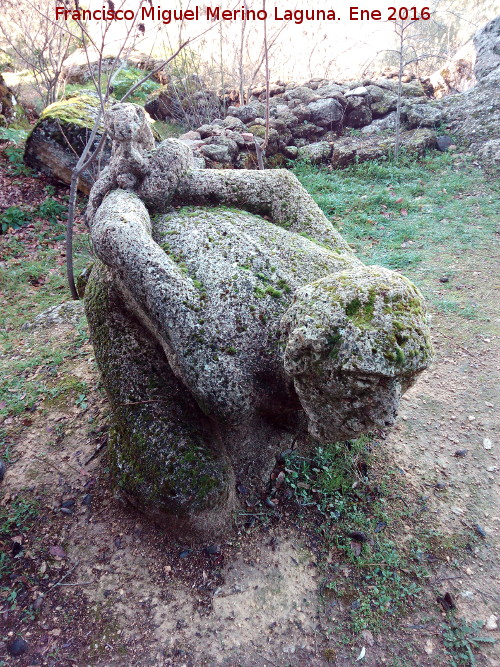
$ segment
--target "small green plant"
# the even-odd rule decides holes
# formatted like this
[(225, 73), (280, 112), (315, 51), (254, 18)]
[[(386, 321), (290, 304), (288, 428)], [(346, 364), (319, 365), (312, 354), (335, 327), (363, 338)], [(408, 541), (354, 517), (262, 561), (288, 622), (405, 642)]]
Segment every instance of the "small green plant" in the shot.
[(281, 298), (282, 294), (281, 290), (276, 289), (271, 286), (268, 286), (265, 290), (265, 294), (269, 295), (273, 298)]
[(60, 202), (54, 199), (49, 197), (43, 202), (39, 206), (37, 211), (37, 215), (42, 218), (50, 222), (55, 223), (62, 218), (67, 211), (67, 207)]
[(303, 506), (315, 506), (317, 510), (327, 518), (338, 519), (344, 507), (346, 500), (346, 496), (355, 483), (359, 474), (357, 467), (358, 462), (366, 455), (366, 451), (370, 441), (369, 437), (363, 436), (353, 441), (340, 442), (318, 447), (312, 458), (303, 457), (294, 453), (288, 456), (286, 465), (287, 481), (293, 491), (299, 504)]
[(13, 174), (29, 176), (33, 175), (32, 170), (24, 164), (23, 155), (24, 157), (24, 147), (19, 145), (9, 145), (4, 148), (4, 152), (10, 164), (10, 168)]
[(85, 394), (81, 393), (77, 397), (75, 402), (77, 407), (78, 407), (83, 410), (86, 410), (88, 405), (87, 400), (87, 398)]
[[(118, 72), (112, 83), (113, 95), (115, 98), (120, 99), (126, 94), (128, 90), (145, 76), (145, 72), (136, 68), (130, 67)], [(160, 87), (160, 84), (150, 79), (142, 84), (126, 101), (143, 104), (151, 93)]]
[(442, 624), (444, 646), (450, 657), (450, 665), (453, 667), (459, 667), (463, 665), (474, 667), (478, 664), (474, 655), (474, 651), (479, 649), (481, 644), (490, 643), (495, 643), (495, 639), (488, 637), (482, 637), (477, 634), (485, 624), (479, 621), (468, 624), (462, 619), (458, 619), (450, 614), (446, 623)]
[(5, 128), (0, 128), (0, 141), (7, 141), (11, 142), (15, 144), (22, 144), (26, 139), (28, 135), (28, 131), (23, 129)]
[(4, 210), (0, 215), (0, 233), (6, 233), (9, 228), (17, 229), (30, 222), (31, 220), (31, 214), (17, 206), (13, 206)]
[(348, 579), (338, 574), (339, 563), (324, 567), (325, 576), (323, 589), (328, 597), (341, 598), (349, 607), (349, 624), (351, 631), (358, 633), (368, 628), (379, 630), (398, 614), (403, 613), (410, 600), (415, 602), (422, 589), (420, 583), (428, 574), (421, 564), (415, 562), (411, 550), (401, 547), (396, 539), (391, 538), (391, 529), (387, 526), (397, 520), (396, 516), (388, 516), (383, 494), (394, 494), (396, 485), (383, 478), (376, 485), (367, 467), (373, 457), (371, 450), (376, 446), (372, 438), (365, 436), (352, 441), (337, 442), (318, 447), (310, 458), (293, 453), (286, 457), (286, 482), (293, 492), (295, 499), (304, 512), (318, 512), (320, 519), (318, 530), (328, 550), (332, 550), (348, 563), (351, 573)]
[(35, 500), (19, 496), (6, 507), (0, 507), (0, 539), (9, 537), (13, 530), (24, 531), (28, 531), (38, 515), (38, 506)]

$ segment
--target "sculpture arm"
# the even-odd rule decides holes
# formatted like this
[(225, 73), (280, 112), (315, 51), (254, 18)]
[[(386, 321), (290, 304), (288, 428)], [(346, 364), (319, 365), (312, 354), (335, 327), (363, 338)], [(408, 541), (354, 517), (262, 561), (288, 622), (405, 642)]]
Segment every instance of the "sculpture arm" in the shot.
[(193, 169), (185, 175), (178, 186), (174, 200), (174, 205), (222, 205), (240, 208), (262, 216), (269, 216), (274, 223), (295, 232), (306, 235), (317, 241), (327, 244), (330, 248), (344, 253), (351, 252), (348, 245), (334, 228), (294, 175), (285, 169), (260, 171), (238, 170), (199, 170)]
[[(91, 222), (91, 236), (96, 255), (108, 266), (113, 269), (119, 280), (125, 299), (129, 299), (133, 310), (139, 309), (148, 316), (152, 325), (170, 345), (171, 349), (182, 342), (174, 340), (176, 328), (172, 324), (181, 319), (186, 322), (194, 319), (194, 310), (200, 297), (192, 283), (180, 270), (176, 264), (151, 237), (151, 221), (146, 208), (138, 196), (133, 193), (121, 190), (115, 190), (107, 195)], [(158, 290), (158, 284), (164, 284), (166, 289)]]

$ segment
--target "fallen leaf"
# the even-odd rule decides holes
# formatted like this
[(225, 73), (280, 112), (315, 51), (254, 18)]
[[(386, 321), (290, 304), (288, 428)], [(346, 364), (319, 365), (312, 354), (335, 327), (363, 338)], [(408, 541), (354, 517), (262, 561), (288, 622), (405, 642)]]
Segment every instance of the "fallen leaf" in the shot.
[(66, 554), (62, 547), (55, 545), (57, 546), (51, 546), (49, 549), (49, 553), (56, 558), (66, 558)]
[(352, 541), (350, 545), (353, 552), (356, 557), (359, 557), (361, 553), (362, 546), (360, 542)]
[(366, 653), (366, 650), (363, 646), (357, 658), (356, 657), (356, 661), (360, 661), (361, 660), (365, 657)]

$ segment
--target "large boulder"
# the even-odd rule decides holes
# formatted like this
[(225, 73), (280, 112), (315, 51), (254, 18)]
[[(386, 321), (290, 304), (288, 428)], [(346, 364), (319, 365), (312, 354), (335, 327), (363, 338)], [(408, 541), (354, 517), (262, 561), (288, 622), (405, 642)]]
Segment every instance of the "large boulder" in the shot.
[(292, 134), (295, 139), (302, 139), (307, 141), (305, 142), (313, 142), (317, 141), (317, 137), (325, 132), (325, 129), (316, 125), (312, 123), (307, 122), (303, 122), (292, 129)]
[(492, 74), (497, 81), (499, 79), (500, 67), (500, 15), (487, 24), (474, 35), (474, 44), (476, 51), (476, 58), (474, 66), (474, 73), (478, 82), (482, 82)]
[(472, 42), (468, 42), (449, 60), (443, 64), (429, 77), (429, 81), (432, 87), (433, 96), (438, 99), (446, 95), (453, 94), (466, 91), (474, 86), (476, 82), (474, 74), (473, 63), (475, 59), (475, 50)]
[[(500, 125), (500, 99), (498, 93), (498, 88), (500, 80), (500, 16), (485, 25), (475, 36), (474, 43), (478, 51), (475, 69), (477, 83), (475, 87), (460, 94), (448, 96), (439, 101), (443, 115), (443, 119), (454, 136), (478, 155), (482, 155), (482, 148), (484, 144), (498, 137), (498, 129)], [(485, 155), (490, 153), (486, 150)]]
[(273, 111), (273, 116), (283, 124), (287, 128), (291, 129), (297, 126), (299, 122), (297, 115), (286, 105), (280, 104), (275, 107)]
[(208, 138), (200, 150), (203, 156), (214, 162), (228, 164), (232, 162), (236, 157), (238, 153), (238, 146), (235, 140), (223, 135)]
[(362, 128), (361, 131), (364, 134), (377, 134), (386, 131), (395, 131), (396, 125), (397, 116), (397, 112), (394, 111), (384, 117), (373, 120), (370, 124)]
[(374, 118), (379, 118), (384, 116), (395, 110), (397, 106), (397, 96), (392, 90), (388, 90), (376, 85), (369, 85), (367, 87), (372, 101), (371, 106), (372, 113)]
[(484, 164), (485, 168), (493, 174), (497, 174), (500, 170), (500, 138), (496, 138), (488, 141), (479, 147), (479, 156)]
[(307, 104), (310, 114), (311, 122), (321, 127), (328, 129), (334, 129), (341, 126), (344, 114), (344, 110), (340, 102), (335, 98), (322, 98)]
[(352, 95), (347, 97), (348, 102), (346, 109), (346, 115), (344, 123), (347, 127), (360, 128), (370, 124), (373, 117), (372, 111), (367, 102), (367, 96), (363, 95)]
[[(400, 397), (429, 362), (432, 354), (422, 295), (405, 277), (384, 268), (363, 266), (290, 171), (196, 170), (191, 152), (182, 142), (166, 140), (152, 152), (143, 152), (142, 175), (131, 162), (136, 191), (117, 189), (103, 177), (92, 190), (89, 200), (91, 239), (98, 259), (86, 289), (85, 303), (96, 359), (111, 403), (113, 426), (110, 441), (110, 464), (119, 490), (136, 506), (181, 533), (184, 540), (213, 537), (230, 527), (230, 515), (237, 505), (235, 486), (240, 483), (255, 493), (263, 493), (277, 454), (293, 445), (305, 453), (313, 441), (328, 442), (349, 439), (376, 428), (386, 428), (394, 422)], [(131, 182), (123, 156), (145, 144), (142, 136), (115, 147), (111, 172), (119, 171), (123, 182)], [(121, 127), (116, 115), (136, 113), (120, 107), (113, 110), (113, 127)]]
[(326, 141), (322, 141), (318, 142), (312, 143), (298, 149), (298, 158), (313, 164), (320, 164), (328, 161), (332, 152), (332, 146)]
[(214, 92), (208, 89), (199, 77), (192, 76), (178, 81), (172, 81), (151, 93), (144, 106), (146, 110), (153, 119), (165, 121), (179, 121), (190, 125), (195, 124), (199, 125), (205, 122), (209, 122), (220, 115), (221, 105), (219, 98)]
[(248, 124), (255, 120), (256, 118), (261, 117), (265, 114), (265, 106), (261, 102), (256, 101), (239, 107), (233, 106), (228, 107), (227, 114), (240, 119), (243, 123)]
[[(395, 140), (394, 136), (374, 134), (354, 137), (353, 136), (341, 138), (334, 143), (331, 162), (334, 168), (344, 168), (353, 164), (387, 157), (394, 153)], [(401, 133), (401, 147), (409, 153), (415, 155), (423, 155), (428, 149), (436, 148), (437, 144), (436, 134), (431, 129), (420, 129)]]
[(443, 116), (442, 112), (437, 105), (427, 104), (424, 103), (405, 106), (406, 125), (411, 129), (422, 127), (437, 127), (442, 122)]
[(151, 93), (148, 98), (145, 105), (145, 109), (154, 120), (178, 120), (183, 118), (183, 111), (181, 102), (175, 89), (170, 85), (165, 85)]
[[(66, 183), (70, 182), (72, 172), (89, 138), (100, 109), (100, 102), (98, 96), (90, 91), (86, 91), (46, 107), (28, 137), (25, 148), (24, 160), (27, 165), (55, 179)], [(79, 189), (87, 195), (96, 177), (96, 163), (80, 175)], [(106, 142), (100, 160), (102, 167), (110, 160), (110, 143)], [(104, 130), (104, 119), (101, 118), (93, 146), (97, 146)]]
[(291, 89), (284, 93), (283, 98), (285, 100), (298, 100), (302, 103), (307, 104), (318, 99), (321, 95), (310, 88), (304, 86)]

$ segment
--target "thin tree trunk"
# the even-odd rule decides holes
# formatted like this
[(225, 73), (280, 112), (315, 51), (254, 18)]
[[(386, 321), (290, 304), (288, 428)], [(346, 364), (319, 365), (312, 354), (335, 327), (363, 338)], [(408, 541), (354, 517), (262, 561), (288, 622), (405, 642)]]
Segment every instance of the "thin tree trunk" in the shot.
[[(243, 66), (244, 50), (244, 42), (246, 27), (247, 27), (246, 12), (245, 17), (241, 29), (240, 49), (239, 58), (239, 101), (240, 105), (245, 104), (244, 83), (244, 70)], [(243, 4), (245, 13), (247, 10), (246, 0), (244, 0)]]
[(101, 118), (102, 110), (99, 109), (90, 137), (76, 165), (72, 172), (68, 205), (68, 214), (66, 226), (66, 264), (68, 285), (70, 289), (71, 295), (74, 300), (79, 300), (79, 296), (76, 287), (74, 277), (73, 252), (73, 230), (76, 205), (78, 181), (81, 173), (90, 165), (100, 152), (105, 141), (106, 133), (104, 132), (96, 148), (87, 160), (87, 157), (90, 152), (98, 130)]
[[(264, 161), (265, 153), (269, 142), (270, 108), (270, 92), (269, 57), (267, 37), (267, 22), (264, 20), (264, 53), (265, 71), (266, 93), (265, 137), (262, 146), (258, 146), (255, 141), (258, 165), (260, 170), (265, 170)], [(263, 0), (262, 6), (265, 13), (266, 0)]]
[(396, 131), (394, 153), (395, 160), (397, 161), (399, 156), (400, 142), (401, 113), (402, 91), (402, 79), (404, 68), (404, 56), (403, 52), (404, 42), (404, 28), (402, 25), (400, 36), (399, 63), (397, 98), (396, 121)]

